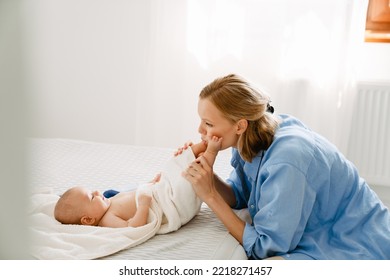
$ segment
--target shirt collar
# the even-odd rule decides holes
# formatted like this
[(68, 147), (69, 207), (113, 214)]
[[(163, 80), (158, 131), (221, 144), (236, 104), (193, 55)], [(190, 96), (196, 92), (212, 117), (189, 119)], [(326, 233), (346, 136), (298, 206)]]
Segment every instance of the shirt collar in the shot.
[(253, 181), (256, 181), (260, 167), (263, 157), (264, 152), (262, 151), (261, 151), (253, 158), (252, 162), (245, 162), (244, 167), (244, 171), (247, 176)]
[(233, 149), (233, 156), (231, 162), (231, 163), (233, 167), (238, 167), (236, 166), (241, 165), (247, 177), (248, 177), (254, 182), (257, 178), (261, 163), (263, 158), (264, 152), (265, 151), (261, 151), (253, 158), (252, 162), (247, 162), (242, 159), (237, 149)]

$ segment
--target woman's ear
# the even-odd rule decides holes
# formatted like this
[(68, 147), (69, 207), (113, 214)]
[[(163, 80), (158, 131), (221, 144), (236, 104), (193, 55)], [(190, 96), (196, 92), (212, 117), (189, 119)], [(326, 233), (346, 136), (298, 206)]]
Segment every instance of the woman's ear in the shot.
[(248, 121), (246, 119), (242, 119), (237, 122), (237, 135), (239, 135), (243, 134), (246, 130), (248, 126)]
[(93, 225), (95, 222), (95, 218), (94, 218), (87, 216), (83, 216), (81, 219), (81, 224), (84, 225)]

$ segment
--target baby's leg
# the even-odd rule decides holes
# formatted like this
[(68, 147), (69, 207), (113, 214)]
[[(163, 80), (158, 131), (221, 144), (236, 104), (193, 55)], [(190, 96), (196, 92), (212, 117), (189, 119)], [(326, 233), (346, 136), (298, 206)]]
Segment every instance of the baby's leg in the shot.
[(217, 155), (221, 148), (222, 138), (219, 138), (215, 136), (213, 136), (211, 140), (208, 141), (207, 148), (203, 155), (203, 157), (205, 157), (207, 161), (210, 166), (213, 166), (214, 163)]
[(206, 145), (205, 141), (201, 141), (201, 142), (194, 144), (193, 144), (190, 146), (195, 156), (195, 158), (199, 157), (201, 153), (205, 152), (205, 151), (207, 147), (207, 143)]

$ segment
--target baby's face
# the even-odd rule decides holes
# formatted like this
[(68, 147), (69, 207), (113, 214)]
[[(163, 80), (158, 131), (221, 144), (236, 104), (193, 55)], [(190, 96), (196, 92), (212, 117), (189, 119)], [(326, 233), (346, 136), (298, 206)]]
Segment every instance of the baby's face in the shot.
[(90, 191), (89, 189), (82, 187), (76, 187), (74, 199), (75, 199), (78, 205), (82, 205), (84, 207), (85, 215), (95, 218), (98, 222), (102, 218), (108, 209), (110, 205), (111, 201), (103, 196), (99, 191)]

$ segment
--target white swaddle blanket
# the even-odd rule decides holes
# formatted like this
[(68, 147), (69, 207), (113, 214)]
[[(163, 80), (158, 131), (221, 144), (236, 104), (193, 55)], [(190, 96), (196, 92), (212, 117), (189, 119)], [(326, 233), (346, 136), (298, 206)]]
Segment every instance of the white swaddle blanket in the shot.
[(191, 220), (200, 210), (201, 202), (194, 192), (190, 183), (182, 177), (181, 173), (195, 158), (192, 152), (189, 148), (181, 155), (173, 158), (168, 161), (163, 171), (159, 182), (151, 186), (150, 184), (141, 186), (137, 189), (137, 198), (140, 192), (149, 192), (153, 197), (147, 224), (136, 228), (114, 228), (78, 225), (64, 225), (55, 220), (53, 213), (55, 204), (60, 196), (50, 193), (41, 192), (33, 195), (30, 215), (32, 242), (31, 254), (38, 259), (93, 259), (109, 255), (124, 249), (130, 248), (142, 243), (157, 234), (162, 234), (177, 230), (184, 224)]
[[(167, 164), (161, 174), (161, 178), (159, 182), (152, 186), (153, 194), (153, 203), (158, 204), (153, 207), (156, 208), (160, 208), (162, 214), (160, 226), (156, 234), (162, 234), (177, 230), (184, 224), (191, 220), (200, 210), (201, 200), (196, 195), (191, 185), (181, 174), (184, 169), (188, 167), (189, 163), (196, 160), (190, 148), (182, 153), (179, 157), (174, 158), (167, 162)], [(138, 193), (150, 189), (150, 186), (146, 186), (137, 190)], [(158, 218), (161, 218), (157, 215)]]

